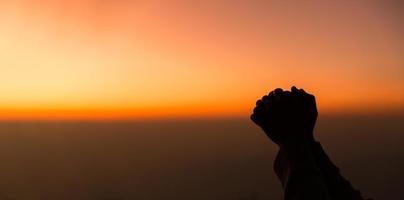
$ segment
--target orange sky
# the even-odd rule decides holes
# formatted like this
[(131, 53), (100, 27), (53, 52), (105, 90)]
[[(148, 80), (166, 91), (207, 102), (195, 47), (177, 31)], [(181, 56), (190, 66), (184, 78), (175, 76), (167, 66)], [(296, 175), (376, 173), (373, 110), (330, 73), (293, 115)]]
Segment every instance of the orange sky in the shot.
[(293, 85), (306, 88), (317, 96), (320, 112), (363, 112), (404, 110), (404, 5), (397, 0), (319, 1), (266, 1), (258, 0), (246, 1), (214, 0), (200, 1), (172, 0), (161, 1), (147, 0), (110, 0), (3, 0), (0, 4), (0, 119), (92, 119), (131, 118), (221, 116), (247, 116), (254, 105), (256, 99), (275, 87), (289, 87)]

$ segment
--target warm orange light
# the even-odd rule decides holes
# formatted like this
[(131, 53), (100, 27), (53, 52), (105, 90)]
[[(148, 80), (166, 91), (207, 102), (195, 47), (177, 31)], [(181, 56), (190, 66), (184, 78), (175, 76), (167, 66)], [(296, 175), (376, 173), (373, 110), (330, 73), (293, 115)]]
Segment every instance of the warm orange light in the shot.
[(199, 117), (224, 117), (228, 116), (247, 117), (258, 98), (275, 87), (288, 88), (293, 85), (305, 88), (316, 95), (322, 112), (364, 112), (404, 110), (404, 49), (402, 43), (402, 24), (397, 13), (384, 12), (379, 5), (369, 2), (358, 2), (325, 4), (274, 2), (267, 1), (228, 3), (224, 1), (215, 1), (199, 4), (193, 1), (130, 1), (48, 0), (34, 1), (0, 1), (0, 119), (105, 119)]

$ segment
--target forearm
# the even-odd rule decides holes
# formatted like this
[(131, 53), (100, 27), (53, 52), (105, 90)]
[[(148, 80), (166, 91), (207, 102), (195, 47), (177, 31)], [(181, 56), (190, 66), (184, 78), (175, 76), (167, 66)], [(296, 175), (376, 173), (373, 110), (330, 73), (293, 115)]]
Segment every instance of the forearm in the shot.
[(293, 199), (322, 199), (326, 200), (330, 198), (320, 170), (317, 166), (310, 145), (303, 140), (299, 140), (299, 142), (291, 140), (291, 142), (280, 146), (280, 149), (276, 159), (274, 169), (282, 183), (284, 190), (284, 199), (288, 200)]
[(310, 145), (314, 155), (316, 164), (321, 170), (326, 182), (328, 190), (330, 194), (334, 200), (362, 200), (364, 199), (361, 195), (359, 191), (353, 188), (349, 182), (342, 176), (338, 168), (332, 162), (323, 149), (320, 143), (312, 141)]

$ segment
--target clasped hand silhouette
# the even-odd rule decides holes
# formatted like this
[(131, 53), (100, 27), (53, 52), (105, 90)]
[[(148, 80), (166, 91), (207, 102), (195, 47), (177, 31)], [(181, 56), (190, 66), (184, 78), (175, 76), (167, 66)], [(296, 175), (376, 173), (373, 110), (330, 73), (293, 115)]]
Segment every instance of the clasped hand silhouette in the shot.
[(282, 184), (284, 192), (283, 199), (288, 200), (304, 200), (308, 199), (313, 200), (364, 200), (360, 192), (352, 187), (349, 182), (341, 175), (337, 166), (333, 164), (331, 160), (327, 155), (319, 142), (315, 141), (313, 133), (318, 114), (316, 105), (316, 101), (314, 96), (305, 92), (303, 89), (299, 89), (293, 86), (289, 92), (278, 88), (258, 100), (251, 116), (252, 121), (260, 127), (270, 139), (280, 147), (274, 162), (274, 170)]
[(262, 97), (261, 99), (256, 102), (256, 106), (253, 111), (251, 118), (253, 122), (263, 129), (266, 134), (272, 141), (281, 146), (291, 143), (300, 142), (303, 140), (314, 141), (313, 132), (318, 113), (317, 112), (315, 97), (312, 95), (307, 93), (302, 89), (297, 89), (294, 85), (290, 91), (285, 91), (279, 88)]

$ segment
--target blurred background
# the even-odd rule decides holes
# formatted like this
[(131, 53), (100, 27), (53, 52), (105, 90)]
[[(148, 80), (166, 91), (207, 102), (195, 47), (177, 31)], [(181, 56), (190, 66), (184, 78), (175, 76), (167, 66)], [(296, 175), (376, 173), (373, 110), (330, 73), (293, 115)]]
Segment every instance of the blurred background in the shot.
[(404, 199), (399, 187), (404, 184), (404, 148), (399, 145), (404, 142), (404, 25), (404, 2), (396, 0), (325, 1), (319, 0), (300, 1), (226, 0), (189, 1), (180, 0), (1, 0), (0, 6), (0, 199), (251, 199), (280, 199), (281, 189), (271, 167), (277, 148), (248, 119), (256, 100), (276, 87), (289, 88), (293, 85), (304, 88), (316, 96), (320, 115), (316, 134), (347, 178), (367, 196), (377, 199)]

